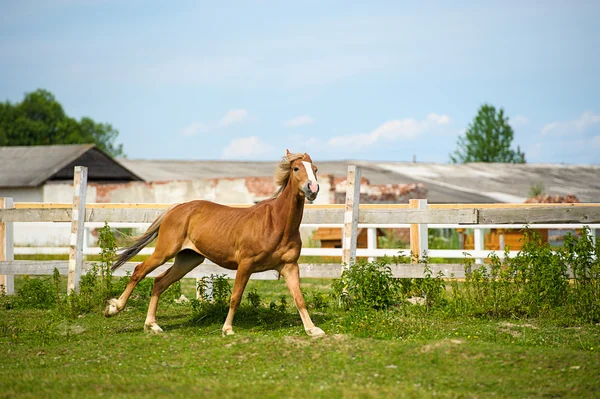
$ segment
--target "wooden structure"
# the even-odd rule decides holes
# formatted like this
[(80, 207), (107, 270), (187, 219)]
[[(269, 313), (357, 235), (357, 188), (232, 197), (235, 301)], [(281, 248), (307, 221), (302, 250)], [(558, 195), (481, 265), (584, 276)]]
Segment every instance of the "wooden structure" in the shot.
[[(337, 227), (320, 227), (313, 234), (312, 239), (320, 242), (320, 248), (342, 248), (342, 229)], [(357, 237), (357, 248), (368, 248), (368, 236), (366, 228), (358, 228)], [(385, 236), (384, 230), (378, 227), (376, 235), (377, 238)]]
[[(493, 228), (488, 232), (484, 234), (484, 250), (503, 250), (507, 247), (511, 250), (517, 251), (521, 249), (524, 237), (523, 229), (505, 229)], [(464, 244), (462, 249), (474, 249), (474, 234), (466, 234), (465, 229), (457, 229), (458, 233), (464, 237), (461, 240)], [(535, 231), (539, 234), (543, 243), (547, 243), (549, 238), (548, 229), (536, 229)]]
[[(520, 250), (522, 247), (524, 236), (522, 229), (514, 229), (492, 228), (484, 237), (484, 249), (489, 250), (503, 250), (507, 247), (513, 250)], [(580, 202), (575, 195), (559, 196), (540, 195), (530, 198), (524, 203), (528, 204), (579, 204)], [(467, 235), (461, 241), (465, 243), (463, 249), (474, 249), (474, 239), (473, 235)], [(549, 243), (549, 229), (537, 229), (536, 231), (539, 235), (542, 243)], [(464, 236), (464, 230), (458, 232)], [(581, 234), (580, 229), (577, 234)]]
[[(523, 225), (572, 224), (600, 226), (600, 203), (584, 204), (427, 204), (426, 200), (411, 200), (411, 204), (362, 204), (350, 195), (346, 205), (305, 205), (303, 224), (322, 225), (345, 225), (342, 241), (350, 243), (345, 260), (347, 266), (355, 256), (379, 257), (398, 253), (397, 249), (379, 249), (370, 245), (367, 249), (355, 249), (360, 225), (411, 225), (411, 249), (420, 254), (424, 252), (433, 257), (445, 257), (449, 253), (458, 250), (429, 250), (427, 240), (428, 224), (468, 226), (475, 229), (475, 250), (468, 253), (479, 260), (490, 256), (483, 246), (483, 230), (476, 225)], [(5, 248), (0, 254), (0, 275), (10, 276), (23, 274), (48, 275), (57, 267), (60, 274), (74, 276), (73, 287), (77, 286), (77, 279), (91, 264), (82, 261), (78, 251), (71, 251), (71, 261), (12, 261), (12, 222), (69, 222), (73, 223), (72, 238), (75, 242), (75, 248), (81, 248), (83, 244), (82, 236), (78, 233), (88, 222), (131, 223), (150, 223), (172, 204), (124, 204), (104, 203), (86, 204), (83, 196), (85, 180), (80, 177), (75, 179), (76, 188), (73, 203), (15, 203), (12, 208), (7, 200), (3, 204), (7, 209), (0, 209), (1, 245)], [(302, 277), (340, 277), (342, 265), (304, 264), (300, 268)], [(424, 266), (415, 262), (411, 265), (391, 265), (392, 276), (402, 278), (424, 278)], [(465, 278), (464, 265), (459, 264), (429, 264), (434, 275), (439, 271), (454, 278)], [(195, 278), (217, 273), (235, 277), (235, 271), (227, 271), (209, 263), (192, 271), (186, 276)], [(115, 272), (115, 276), (123, 275), (134, 268), (136, 263), (129, 263)], [(340, 249), (319, 249), (324, 256), (341, 256)], [(277, 278), (276, 272), (256, 273), (253, 278), (264, 279)], [(157, 276), (169, 266), (164, 266), (155, 270), (150, 276)], [(367, 242), (373, 243), (376, 234), (367, 235)], [(5, 284), (9, 294), (11, 286)], [(9, 278), (0, 278), (7, 283)], [(360, 171), (353, 175), (359, 177)]]

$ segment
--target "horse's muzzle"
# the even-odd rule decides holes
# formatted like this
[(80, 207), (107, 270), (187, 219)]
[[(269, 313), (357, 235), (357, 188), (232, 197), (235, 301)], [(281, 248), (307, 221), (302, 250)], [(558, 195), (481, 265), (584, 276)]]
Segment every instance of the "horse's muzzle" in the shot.
[[(303, 191), (306, 197), (309, 201), (314, 201), (316, 198), (318, 194), (319, 190), (319, 185), (314, 183), (308, 183), (303, 187)], [(316, 185), (316, 191), (312, 191), (315, 190)]]

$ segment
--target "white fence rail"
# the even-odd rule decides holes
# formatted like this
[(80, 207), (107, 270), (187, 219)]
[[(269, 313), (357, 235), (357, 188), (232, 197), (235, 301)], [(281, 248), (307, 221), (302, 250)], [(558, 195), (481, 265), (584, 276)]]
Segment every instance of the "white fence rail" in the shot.
[[(411, 200), (409, 204), (358, 205), (358, 197), (352, 188), (358, 186), (360, 170), (354, 167), (349, 167), (349, 177), (353, 183), (348, 185), (347, 203), (343, 205), (306, 205), (302, 226), (341, 227), (343, 248), (302, 248), (302, 255), (341, 257), (349, 265), (358, 257), (378, 257), (412, 253), (433, 257), (459, 259), (468, 254), (480, 263), (494, 252), (502, 258), (504, 251), (484, 250), (483, 233), (486, 228), (522, 228), (528, 225), (533, 228), (572, 229), (589, 226), (595, 239), (595, 229), (600, 228), (600, 204), (427, 204), (427, 200)], [(89, 229), (98, 227), (107, 222), (113, 227), (145, 227), (172, 204), (85, 204), (85, 197), (80, 194), (85, 191), (85, 168), (76, 167), (74, 200), (72, 204), (54, 204), (12, 203), (11, 199), (4, 199), (0, 204), (0, 278), (8, 293), (13, 292), (12, 276), (16, 274), (51, 274), (55, 266), (63, 274), (69, 275), (69, 286), (76, 289), (81, 271), (87, 269), (80, 256), (98, 254), (101, 249), (88, 246), (84, 237), (89, 236)], [(12, 240), (13, 222), (67, 222), (72, 224), (72, 241), (69, 247), (14, 247)], [(474, 250), (451, 249), (445, 250), (428, 248), (428, 230), (434, 228), (474, 228)], [(411, 228), (410, 249), (389, 249), (377, 248), (376, 227)], [(302, 275), (306, 277), (323, 277), (339, 275), (341, 265), (302, 265)], [(53, 261), (13, 261), (13, 253), (18, 255), (33, 254), (69, 254), (69, 262)], [(400, 277), (423, 277), (423, 265), (399, 265), (393, 268), (394, 275)], [(442, 270), (447, 275), (454, 273), (455, 277), (464, 276), (461, 265), (432, 265), (435, 270)], [(187, 276), (206, 275), (215, 270), (228, 275), (234, 273), (206, 264)], [(368, 228), (368, 248), (356, 248), (356, 238), (360, 228)], [(150, 254), (153, 248), (144, 248), (140, 254)], [(513, 256), (517, 253), (513, 251), (509, 255)], [(88, 228), (87, 234), (81, 234)]]

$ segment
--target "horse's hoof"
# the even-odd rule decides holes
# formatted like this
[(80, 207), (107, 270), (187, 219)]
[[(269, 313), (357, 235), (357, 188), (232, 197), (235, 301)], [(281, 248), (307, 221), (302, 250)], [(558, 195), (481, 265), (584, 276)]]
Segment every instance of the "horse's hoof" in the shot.
[(155, 323), (151, 323), (153, 324), (145, 324), (144, 327), (144, 331), (147, 333), (159, 334), (163, 332), (162, 328)]
[(312, 337), (317, 337), (324, 336), (325, 334), (325, 332), (321, 329), (318, 327), (312, 327), (314, 328), (307, 329), (305, 330), (308, 335)]
[(117, 306), (118, 300), (114, 298), (113, 298), (108, 301), (108, 305), (105, 309), (104, 314), (105, 317), (110, 317), (115, 315), (120, 312)]
[(235, 334), (233, 330), (232, 329), (228, 329), (226, 330), (222, 330), (222, 335), (223, 337), (228, 336), (230, 336)]

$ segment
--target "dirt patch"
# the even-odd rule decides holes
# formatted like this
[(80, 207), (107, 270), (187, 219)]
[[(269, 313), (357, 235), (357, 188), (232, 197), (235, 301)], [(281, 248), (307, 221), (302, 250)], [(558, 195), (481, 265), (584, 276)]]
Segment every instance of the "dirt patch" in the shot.
[(292, 345), (298, 347), (304, 347), (310, 345), (311, 343), (310, 341), (303, 337), (289, 336), (285, 336), (284, 338), (284, 342), (289, 345)]
[(424, 353), (431, 352), (435, 350), (447, 349), (455, 347), (464, 343), (464, 341), (456, 339), (449, 340), (445, 340), (433, 342), (425, 345), (420, 348), (420, 351)]
[(516, 324), (508, 322), (503, 322), (499, 324), (499, 325), (503, 327), (514, 328), (525, 328), (538, 329), (538, 327), (532, 324), (527, 323), (521, 324)]

